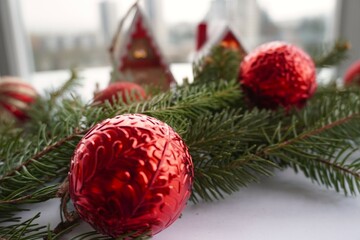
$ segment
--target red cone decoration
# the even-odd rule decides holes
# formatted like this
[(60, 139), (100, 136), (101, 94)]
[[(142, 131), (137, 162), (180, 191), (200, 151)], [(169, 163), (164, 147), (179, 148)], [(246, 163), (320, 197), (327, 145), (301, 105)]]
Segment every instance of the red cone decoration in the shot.
[(119, 100), (119, 96), (125, 104), (126, 103), (127, 103), (140, 100), (145, 99), (146, 95), (146, 93), (144, 89), (139, 85), (135, 83), (129, 82), (118, 82), (110, 84), (106, 89), (105, 89), (96, 94), (95, 99), (94, 97), (94, 102), (99, 102), (103, 103), (107, 100), (112, 104), (113, 104), (115, 99), (115, 101)]
[(148, 230), (153, 235), (165, 229), (178, 218), (190, 195), (193, 178), (193, 166), (191, 157), (185, 144), (179, 135), (170, 127), (157, 119), (143, 115), (125, 114), (106, 120), (92, 128), (83, 138), (76, 148), (71, 164), (69, 179), (70, 195), (76, 209), (82, 219), (89, 223), (100, 232), (114, 238), (130, 231), (140, 232)]
[(31, 104), (36, 100), (37, 94), (36, 90), (29, 84), (17, 78), (13, 77), (2, 77), (0, 80), (0, 115), (4, 114), (9, 115), (9, 113), (19, 120), (24, 120), (28, 118), (27, 111)]
[(251, 103), (261, 108), (274, 109), (279, 107), (283, 107), (288, 110), (293, 107), (302, 108), (305, 103), (313, 94), (317, 88), (316, 77), (316, 71), (315, 66), (311, 58), (302, 50), (295, 46), (281, 42), (271, 42), (261, 46), (245, 57), (240, 67), (240, 81), (244, 91)]
[(360, 84), (360, 60), (358, 60), (349, 67), (346, 71), (344, 77), (344, 81), (345, 85), (349, 85), (355, 83), (356, 83)]

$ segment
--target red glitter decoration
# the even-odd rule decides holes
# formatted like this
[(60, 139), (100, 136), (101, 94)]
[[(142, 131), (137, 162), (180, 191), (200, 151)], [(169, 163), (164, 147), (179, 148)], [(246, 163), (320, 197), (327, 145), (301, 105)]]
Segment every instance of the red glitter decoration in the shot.
[(315, 66), (311, 58), (302, 50), (295, 46), (281, 42), (273, 42), (262, 45), (254, 50), (251, 54), (247, 55), (241, 64), (240, 69), (240, 82), (244, 91), (251, 103), (261, 108), (275, 109), (281, 106), (288, 110), (293, 107), (301, 108), (313, 94), (317, 88), (316, 77), (316, 71)]
[(358, 60), (349, 67), (346, 71), (344, 77), (344, 83), (347, 85), (349, 85), (356, 82), (356, 83), (360, 84), (360, 60)]
[(171, 127), (156, 119), (148, 116), (137, 114), (125, 114), (106, 120), (92, 128), (83, 138), (76, 148), (71, 164), (69, 178), (70, 196), (78, 213), (82, 219), (89, 223), (100, 232), (114, 238), (130, 231), (142, 232), (148, 230), (154, 235), (166, 228), (178, 218), (185, 205), (191, 193), (193, 177), (193, 167), (192, 160), (187, 147), (181, 138)]
[(96, 94), (94, 101), (104, 103), (107, 99), (112, 105), (114, 101), (114, 99), (117, 100), (120, 96), (121, 98), (124, 103), (128, 103), (128, 100), (133, 101), (138, 101), (146, 98), (146, 93), (144, 89), (139, 85), (135, 83), (129, 82), (117, 82), (111, 84), (105, 89)]
[(37, 97), (37, 93), (35, 89), (29, 84), (15, 77), (2, 77), (0, 80), (0, 115), (9, 115), (9, 113), (19, 120), (25, 120), (28, 118), (27, 111), (31, 104), (35, 101)]

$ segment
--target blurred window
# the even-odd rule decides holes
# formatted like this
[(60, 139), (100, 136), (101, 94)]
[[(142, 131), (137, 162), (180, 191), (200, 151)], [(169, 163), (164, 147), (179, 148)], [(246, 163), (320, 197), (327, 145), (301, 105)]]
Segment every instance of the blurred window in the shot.
[[(197, 24), (204, 19), (213, 27), (209, 29), (209, 35), (219, 23), (229, 23), (238, 34), (246, 49), (250, 50), (262, 43), (275, 40), (284, 40), (302, 46), (307, 50), (333, 40), (334, 32), (335, 0), (324, 0), (320, 1), (306, 0), (299, 1), (277, 0), (201, 0), (197, 1), (189, 0), (145, 0), (141, 1), (145, 12), (149, 18), (149, 23), (167, 60), (171, 62), (188, 62), (195, 48), (195, 32)], [(49, 71), (70, 68), (74, 66), (87, 68), (109, 65), (108, 47), (120, 19), (134, 1), (126, 0), (30, 0), (20, 0), (20, 5), (27, 33), (31, 42), (35, 66), (35, 71)]]

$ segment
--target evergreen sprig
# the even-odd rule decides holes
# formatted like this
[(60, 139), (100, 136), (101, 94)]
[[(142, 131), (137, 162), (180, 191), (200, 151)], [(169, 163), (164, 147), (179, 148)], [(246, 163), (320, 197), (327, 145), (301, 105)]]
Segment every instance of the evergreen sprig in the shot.
[(268, 119), (271, 114), (270, 112), (253, 110), (242, 114), (237, 110), (225, 109), (218, 113), (209, 113), (199, 118), (190, 124), (184, 137), (189, 147), (191, 155), (193, 158), (195, 169), (195, 175), (194, 192), (192, 200), (198, 203), (199, 199), (210, 200), (224, 197), (224, 193), (229, 194), (236, 191), (245, 186), (249, 183), (258, 181), (260, 176), (268, 176), (272, 175), (272, 169), (278, 167), (273, 162), (260, 156), (255, 156), (254, 153), (264, 142), (264, 133), (258, 129), (268, 129)]
[(344, 41), (337, 41), (336, 43), (331, 46), (324, 46), (324, 48), (320, 53), (317, 49), (313, 54), (315, 56), (313, 56), (315, 64), (317, 68), (321, 68), (334, 66), (338, 64), (347, 58), (347, 55), (350, 48), (350, 44), (348, 42)]
[[(140, 102), (124, 103), (121, 98), (114, 104), (106, 103), (101, 105), (83, 103), (80, 97), (70, 93), (76, 86), (78, 76), (74, 73), (65, 84), (39, 101), (31, 113), (31, 120), (23, 129), (13, 123), (0, 128), (0, 239), (58, 239), (75, 224), (63, 222), (56, 228), (36, 225), (38, 214), (29, 220), (23, 221), (15, 217), (17, 213), (24, 210), (23, 204), (41, 202), (57, 197), (63, 179), (67, 177), (71, 157), (80, 138), (96, 124), (107, 118), (126, 113), (141, 113), (158, 118), (173, 127), (182, 137), (188, 146), (194, 162), (195, 172), (192, 201), (197, 202), (218, 199), (266, 176), (271, 176), (275, 168), (291, 167), (296, 171), (302, 171), (309, 178), (327, 187), (349, 194), (357, 194), (360, 189), (360, 160), (353, 154), (358, 152), (360, 144), (360, 92), (357, 88), (338, 89), (334, 86), (322, 87), (304, 109), (291, 112), (277, 111), (267, 111), (248, 107), (244, 100), (237, 78), (241, 56), (232, 50), (215, 48), (209, 56), (194, 66), (194, 83), (182, 86), (173, 91), (159, 94)], [(94, 232), (87, 232), (73, 239), (109, 239)], [(335, 63), (334, 52), (330, 51), (319, 66)]]
[(40, 216), (40, 213), (37, 213), (35, 216), (23, 222), (17, 223), (21, 220), (18, 218), (14, 218), (3, 220), (0, 219), (0, 224), (4, 223), (8, 224), (6, 226), (2, 226), (0, 225), (0, 239), (3, 240), (36, 240), (40, 239), (44, 236), (48, 235), (48, 232), (46, 226), (41, 226), (35, 222)]
[[(89, 232), (83, 233), (71, 238), (71, 240), (92, 240), (96, 239), (105, 240), (115, 240), (113, 239), (115, 238), (110, 238), (106, 236), (100, 234), (95, 231), (91, 231)], [(128, 232), (130, 233), (123, 234), (123, 235), (116, 238), (114, 239), (116, 240), (126, 240), (130, 238), (136, 240), (143, 240), (150, 239), (149, 232), (146, 232), (139, 235), (140, 234), (136, 234), (136, 232)]]
[[(73, 151), (81, 137), (96, 123), (104, 119), (123, 113), (141, 113), (155, 116), (167, 122), (177, 122), (182, 119), (186, 119), (190, 112), (194, 118), (206, 111), (223, 108), (230, 101), (239, 97), (238, 86), (234, 83), (225, 83), (221, 84), (211, 84), (207, 87), (201, 86), (190, 88), (183, 88), (174, 93), (163, 94), (143, 103), (135, 103), (128, 106), (122, 104), (101, 106), (97, 108), (87, 105), (83, 105), (75, 99), (61, 103), (52, 121), (47, 123), (42, 122), (37, 133), (32, 137), (27, 133), (29, 140), (15, 140), (11, 142), (7, 142), (2, 149), (7, 149), (3, 155), (7, 160), (8, 164), (4, 164), (1, 168), (3, 173), (0, 179), (0, 209), (8, 208), (8, 204), (36, 202), (43, 201), (54, 197), (59, 184), (58, 183), (49, 188), (46, 183), (66, 176)], [(24, 149), (20, 152), (14, 149)], [(54, 104), (51, 100), (47, 104)]]
[(199, 83), (202, 84), (233, 80), (238, 79), (239, 65), (241, 61), (244, 56), (238, 51), (233, 49), (226, 48), (219, 46), (218, 47), (214, 47), (209, 55), (203, 58), (198, 62), (193, 65), (194, 83), (197, 84)]
[(70, 74), (70, 78), (65, 83), (61, 85), (61, 87), (49, 93), (51, 102), (52, 101), (56, 101), (60, 98), (63, 98), (67, 93), (72, 92), (73, 92), (75, 88), (81, 85), (80, 82), (81, 78), (80, 78), (76, 69), (71, 69)]
[[(354, 92), (350, 88), (349, 91), (342, 91), (337, 94), (316, 96), (303, 111), (294, 116), (293, 121), (298, 122), (283, 143), (276, 142), (272, 148), (271, 144), (265, 152), (270, 156), (279, 159), (295, 169), (295, 171), (300, 170), (304, 172), (306, 176), (323, 185), (333, 188), (337, 191), (341, 190), (346, 194), (350, 193), (355, 194), (359, 193), (360, 169), (359, 161), (355, 154), (359, 151), (360, 143), (360, 91)], [(280, 139), (284, 137), (279, 135)]]

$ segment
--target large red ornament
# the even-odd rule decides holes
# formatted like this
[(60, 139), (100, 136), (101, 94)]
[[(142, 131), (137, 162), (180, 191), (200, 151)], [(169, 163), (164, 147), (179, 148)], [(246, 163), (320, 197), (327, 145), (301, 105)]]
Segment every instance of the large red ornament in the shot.
[(36, 101), (37, 94), (36, 90), (29, 84), (17, 78), (13, 77), (2, 77), (0, 80), (0, 115), (7, 114), (9, 113), (19, 120), (24, 120), (28, 118), (27, 111), (31, 104)]
[(353, 83), (357, 83), (360, 84), (360, 60), (358, 60), (349, 67), (346, 71), (344, 77), (344, 83), (347, 85), (349, 85)]
[(107, 99), (112, 105), (114, 101), (114, 100), (118, 100), (120, 96), (122, 100), (125, 103), (127, 103), (140, 100), (145, 99), (146, 95), (146, 93), (144, 89), (139, 85), (135, 83), (129, 82), (116, 82), (111, 84), (105, 89), (96, 94), (94, 101), (104, 103)]
[(240, 81), (243, 89), (252, 104), (262, 108), (275, 109), (280, 106), (288, 110), (294, 106), (299, 108), (303, 107), (305, 103), (313, 94), (317, 88), (316, 77), (316, 71), (315, 66), (311, 58), (302, 50), (295, 46), (281, 42), (271, 42), (261, 46), (245, 57), (240, 67)]
[(83, 138), (76, 148), (71, 164), (69, 178), (70, 196), (78, 213), (82, 219), (89, 223), (101, 233), (114, 237), (130, 231), (140, 231), (150, 230), (152, 235), (161, 231), (171, 224), (178, 218), (190, 195), (193, 178), (193, 167), (192, 160), (187, 147), (179, 135), (170, 127), (164, 123), (154, 118), (138, 114), (125, 114), (106, 120), (92, 128)]

